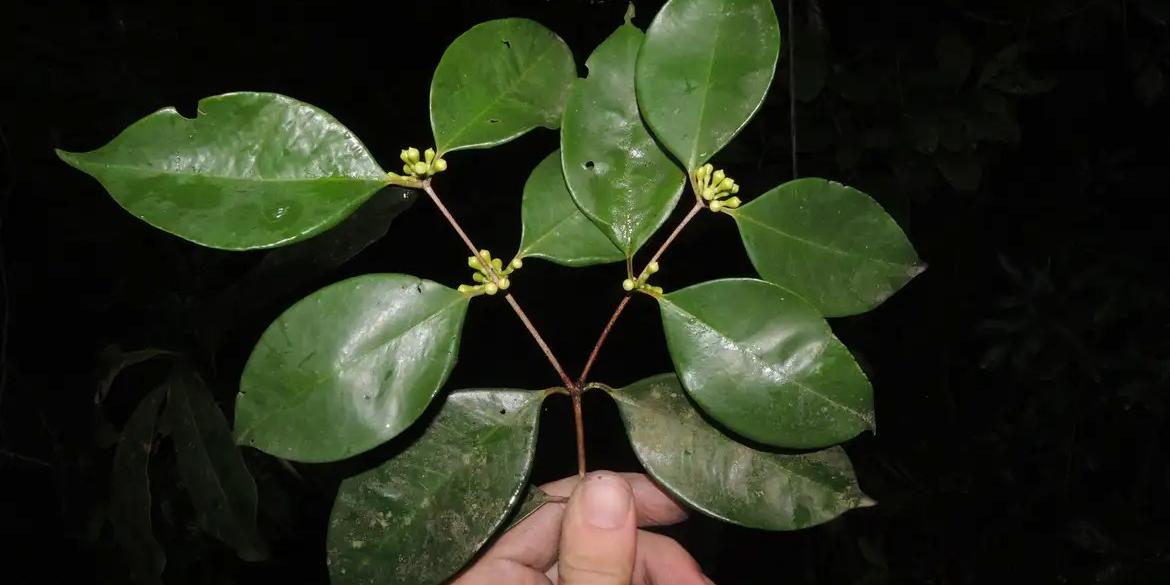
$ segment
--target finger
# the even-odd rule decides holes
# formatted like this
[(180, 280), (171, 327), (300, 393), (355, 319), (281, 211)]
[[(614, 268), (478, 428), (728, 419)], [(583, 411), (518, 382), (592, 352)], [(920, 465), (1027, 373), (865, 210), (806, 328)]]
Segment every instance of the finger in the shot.
[(552, 585), (549, 579), (543, 574), (531, 568), (506, 559), (481, 559), (449, 585), (496, 585), (500, 584), (517, 585)]
[[(615, 474), (625, 480), (633, 489), (639, 526), (663, 526), (677, 523), (687, 519), (687, 511), (644, 474), (634, 473), (620, 473)], [(542, 490), (551, 495), (565, 497), (569, 496), (580, 479), (574, 476), (541, 486)]]
[(606, 472), (588, 474), (577, 486), (571, 495), (564, 514), (558, 570), (559, 585), (629, 585), (633, 571), (637, 534), (634, 498), (631, 486), (617, 474)]
[[(560, 540), (562, 518), (565, 508), (565, 503), (548, 503), (499, 538), (482, 558), (506, 558), (541, 571), (546, 571), (555, 564)], [(622, 473), (616, 475), (626, 480), (634, 494), (638, 526), (656, 526), (674, 524), (686, 519), (687, 512), (644, 474)], [(552, 496), (569, 497), (580, 479), (574, 476), (543, 485), (539, 488)]]
[(632, 583), (636, 585), (713, 585), (712, 581), (705, 576), (697, 562), (684, 548), (671, 538), (646, 531), (639, 531), (637, 537), (637, 547), (635, 568)]

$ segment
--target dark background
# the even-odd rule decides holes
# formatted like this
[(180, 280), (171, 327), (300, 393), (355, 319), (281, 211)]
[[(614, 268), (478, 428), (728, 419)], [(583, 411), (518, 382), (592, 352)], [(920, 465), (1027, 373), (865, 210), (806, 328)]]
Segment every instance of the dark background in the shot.
[[(1170, 578), (1170, 473), (1167, 466), (1170, 357), (1167, 252), (1170, 129), (1164, 80), (1170, 53), (1169, 8), (1157, 0), (950, 1), (919, 3), (795, 0), (798, 174), (838, 179), (871, 193), (899, 220), (930, 269), (874, 312), (832, 322), (874, 381), (879, 431), (848, 443), (863, 488), (881, 504), (803, 532), (766, 534), (695, 517), (673, 531), (718, 583), (1166, 583)], [(203, 371), (229, 414), (243, 360), (266, 324), (300, 296), (347, 276), (378, 271), (405, 272), (451, 285), (466, 281), (465, 250), (427, 201), (418, 199), (377, 241), (340, 267), (312, 241), (281, 257), (208, 251), (155, 230), (119, 209), (96, 182), (55, 159), (53, 147), (82, 151), (99, 147), (132, 122), (165, 105), (191, 116), (200, 97), (236, 90), (276, 91), (316, 104), (347, 124), (391, 170), (401, 147), (430, 145), (427, 102), (430, 75), (448, 42), (477, 22), (505, 16), (530, 16), (562, 35), (580, 63), (621, 22), (625, 1), (476, 0), (384, 3), (379, 11), (326, 1), (223, 5), (109, 2), (8, 2), (0, 7), (0, 114), (4, 312), (0, 450), (0, 583), (126, 583), (129, 575), (106, 521), (110, 460), (117, 434), (133, 406), (167, 374), (167, 359), (128, 368), (98, 406), (93, 394), (122, 349), (163, 348), (183, 352)], [(248, 564), (197, 529), (165, 448), (152, 461), (156, 534), (168, 550), (167, 583), (327, 582), (323, 543), (329, 506), (338, 480), (395, 452), (401, 440), (353, 462), (289, 468), (251, 450), (245, 455), (259, 485), (262, 527), (273, 551), (270, 560)], [(476, 243), (509, 258), (518, 240), (520, 191), (529, 170), (557, 145), (557, 133), (539, 129), (501, 148), (453, 154), (437, 186)], [(532, 260), (516, 275), (514, 292), (570, 371), (576, 372), (619, 297), (620, 264), (574, 270)], [(499, 297), (473, 302), (450, 387), (555, 385), (555, 376)], [(777, 2), (785, 39), (776, 83), (759, 115), (714, 162), (734, 176), (750, 197), (792, 177), (788, 5)], [(731, 221), (703, 213), (670, 250), (655, 281), (669, 290), (715, 277), (752, 274)], [(619, 386), (670, 368), (655, 306), (640, 297), (620, 321), (593, 379)], [(590, 468), (638, 469), (609, 398), (593, 392), (585, 400)], [(545, 405), (534, 480), (546, 481), (574, 473), (569, 401), (557, 396)], [(645, 28), (660, 2), (642, 1), (635, 23)], [(971, 49), (969, 70), (964, 65), (960, 37)]]

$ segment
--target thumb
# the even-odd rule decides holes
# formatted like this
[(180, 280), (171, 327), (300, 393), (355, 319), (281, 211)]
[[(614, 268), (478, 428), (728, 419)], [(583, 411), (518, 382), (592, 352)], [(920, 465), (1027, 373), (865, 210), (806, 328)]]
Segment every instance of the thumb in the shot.
[(616, 474), (608, 472), (591, 473), (577, 485), (569, 500), (563, 521), (558, 570), (559, 584), (564, 585), (630, 585), (634, 564), (637, 533), (635, 510), (632, 489), (626, 481)]

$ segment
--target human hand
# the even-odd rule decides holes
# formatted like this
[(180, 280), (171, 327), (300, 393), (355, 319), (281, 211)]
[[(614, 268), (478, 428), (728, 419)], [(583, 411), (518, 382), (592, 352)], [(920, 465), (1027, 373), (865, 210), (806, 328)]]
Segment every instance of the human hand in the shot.
[(638, 526), (657, 526), (678, 523), (686, 518), (686, 512), (644, 475), (594, 471), (581, 480), (574, 476), (540, 487), (552, 496), (568, 496), (567, 502), (547, 503), (504, 535), (479, 559), (450, 585), (713, 585), (703, 574), (696, 561), (676, 542), (668, 537), (640, 530)]

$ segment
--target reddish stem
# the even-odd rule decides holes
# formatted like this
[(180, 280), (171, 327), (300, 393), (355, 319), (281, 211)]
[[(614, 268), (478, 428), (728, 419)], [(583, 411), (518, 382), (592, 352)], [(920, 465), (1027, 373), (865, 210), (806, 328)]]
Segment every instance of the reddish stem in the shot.
[[(522, 322), (566, 387), (572, 394), (580, 391), (565, 371), (547, 344), (526, 314), (511, 294), (507, 293), (505, 298), (517, 316)], [(480, 257), (479, 250), (470, 239), (450, 212), (442, 202), (433, 189), (429, 180), (423, 182), (423, 188), (440, 212), (460, 237), (471, 252), (472, 256)], [(499, 286), (500, 279), (490, 262), (485, 262), (485, 267), (490, 278)], [(583, 438), (579, 436), (579, 442), (583, 443)]]
[(579, 388), (571, 393), (575, 424), (578, 472), (579, 477), (584, 478), (586, 471), (583, 415), (580, 389)]
[[(582, 387), (585, 383), (595, 361), (613, 326), (629, 302), (632, 295), (627, 293), (621, 300), (601, 333), (590, 354), (580, 375), (577, 380), (577, 386)], [(647, 265), (657, 261), (664, 253), (684, 228), (704, 206), (702, 202), (697, 202), (684, 217), (654, 254)]]

